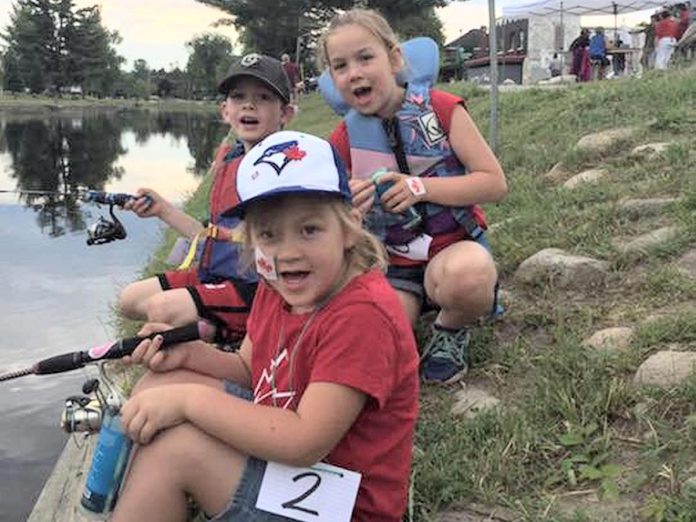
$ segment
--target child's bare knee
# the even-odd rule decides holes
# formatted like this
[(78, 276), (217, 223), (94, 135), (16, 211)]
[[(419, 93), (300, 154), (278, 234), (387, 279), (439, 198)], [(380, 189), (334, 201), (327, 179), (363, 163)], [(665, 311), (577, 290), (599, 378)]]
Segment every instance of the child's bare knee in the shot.
[(158, 322), (170, 324), (173, 324), (174, 315), (171, 306), (170, 300), (166, 294), (165, 293), (152, 296), (145, 302), (145, 311), (149, 322)]

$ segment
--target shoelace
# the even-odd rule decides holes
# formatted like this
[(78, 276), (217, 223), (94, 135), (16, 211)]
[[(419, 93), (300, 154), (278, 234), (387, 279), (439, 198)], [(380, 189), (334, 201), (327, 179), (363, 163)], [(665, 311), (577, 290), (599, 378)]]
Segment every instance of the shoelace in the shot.
[(462, 329), (455, 333), (445, 331), (434, 328), (433, 335), (424, 352), (422, 358), (431, 357), (437, 357), (450, 360), (461, 366), (468, 364), (468, 352), (469, 334), (468, 330)]

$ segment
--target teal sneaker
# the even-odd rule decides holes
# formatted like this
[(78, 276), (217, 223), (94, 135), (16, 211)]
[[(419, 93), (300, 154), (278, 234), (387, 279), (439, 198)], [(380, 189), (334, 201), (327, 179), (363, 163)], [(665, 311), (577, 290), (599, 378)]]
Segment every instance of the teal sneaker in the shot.
[(423, 383), (438, 383), (447, 384), (459, 381), (468, 372), (468, 348), (470, 340), (470, 332), (465, 328), (454, 330), (445, 329), (433, 324), (431, 337), (423, 352), (421, 360), (421, 375)]

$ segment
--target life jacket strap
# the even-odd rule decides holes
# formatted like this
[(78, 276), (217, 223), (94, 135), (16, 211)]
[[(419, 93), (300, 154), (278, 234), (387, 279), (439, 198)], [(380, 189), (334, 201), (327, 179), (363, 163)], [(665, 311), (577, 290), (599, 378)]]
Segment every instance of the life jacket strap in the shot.
[(185, 270), (189, 268), (194, 261), (200, 240), (209, 238), (218, 241), (227, 241), (239, 243), (243, 241), (243, 235), (238, 227), (232, 230), (218, 227), (210, 222), (207, 227), (203, 229), (196, 234), (191, 242), (189, 249), (185, 258), (176, 270)]

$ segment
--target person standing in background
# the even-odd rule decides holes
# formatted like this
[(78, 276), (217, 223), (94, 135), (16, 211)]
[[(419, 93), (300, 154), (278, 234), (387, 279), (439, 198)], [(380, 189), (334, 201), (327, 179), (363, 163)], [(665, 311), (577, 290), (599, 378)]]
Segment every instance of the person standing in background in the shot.
[(656, 26), (655, 33), (656, 60), (655, 69), (667, 69), (670, 60), (676, 45), (679, 28), (678, 24), (669, 11), (665, 10), (660, 15), (660, 19)]
[(549, 69), (551, 77), (556, 77), (561, 75), (562, 71), (561, 61), (558, 55), (558, 53), (554, 53), (553, 57), (549, 64)]
[(655, 45), (656, 41), (655, 34), (656, 25), (659, 20), (659, 14), (653, 14), (650, 18), (650, 22), (643, 30), (645, 37), (643, 49), (640, 61), (644, 70), (649, 70), (654, 68), (655, 60)]
[(300, 69), (297, 63), (291, 61), (289, 55), (286, 53), (281, 56), (281, 62), (286, 73), (290, 81), (292, 88), (292, 96), (291, 103), (297, 105), (299, 104), (299, 99), (300, 85), (302, 81), (301, 78)]

